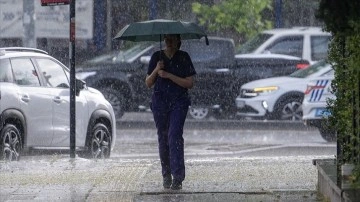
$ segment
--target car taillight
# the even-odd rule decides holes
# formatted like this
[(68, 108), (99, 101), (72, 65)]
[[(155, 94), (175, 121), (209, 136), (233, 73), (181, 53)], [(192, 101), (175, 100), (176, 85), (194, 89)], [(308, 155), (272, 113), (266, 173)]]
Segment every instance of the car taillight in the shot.
[(306, 68), (311, 64), (307, 63), (298, 63), (296, 66), (297, 69), (302, 69)]

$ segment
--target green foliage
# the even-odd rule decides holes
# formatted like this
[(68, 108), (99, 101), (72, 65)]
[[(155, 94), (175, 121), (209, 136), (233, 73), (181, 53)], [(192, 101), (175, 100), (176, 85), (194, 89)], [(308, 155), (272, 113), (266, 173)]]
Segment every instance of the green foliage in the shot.
[(335, 0), (321, 0), (317, 16), (325, 22), (325, 29), (333, 34), (333, 39), (329, 51), (329, 58), (335, 70), (335, 79), (332, 83), (334, 91), (336, 96), (336, 100), (330, 102), (332, 115), (330, 121), (337, 129), (338, 146), (340, 147), (340, 152), (337, 158), (338, 164), (350, 163), (355, 165), (357, 169), (354, 170), (353, 175), (355, 178), (354, 183), (359, 183), (360, 173), (360, 106), (359, 102), (360, 68), (360, 35), (358, 34), (360, 30), (360, 24), (358, 23), (360, 19), (360, 12), (359, 14), (360, 5), (360, 1), (345, 0), (341, 1)]
[(359, 163), (360, 147), (359, 142), (359, 126), (358, 124), (359, 114), (354, 114), (354, 110), (359, 110), (359, 88), (358, 86), (359, 82), (360, 60), (360, 36), (357, 34), (360, 29), (360, 24), (349, 22), (349, 29), (354, 30), (352, 35), (342, 33), (334, 36), (330, 49), (330, 60), (333, 61), (333, 65), (335, 69), (335, 79), (333, 83), (333, 87), (335, 91), (336, 99), (332, 108), (333, 116), (331, 120), (332, 123), (337, 126), (338, 132), (338, 136), (343, 154), (340, 160), (342, 164), (343, 162), (354, 163)]
[(194, 3), (192, 5), (192, 11), (196, 14), (200, 24), (206, 26), (208, 30), (215, 31), (227, 29), (235, 29), (236, 32), (243, 34), (246, 38), (250, 38), (262, 30), (272, 28), (272, 22), (263, 18), (262, 13), (267, 9), (272, 11), (272, 0), (227, 0), (225, 1), (221, 1), (221, 3), (211, 6), (205, 5), (206, 4)]
[(316, 16), (324, 21), (326, 25), (326, 30), (334, 33), (341, 34), (351, 34), (352, 29), (349, 23), (351, 21), (357, 21), (360, 17), (359, 13), (360, 5), (360, 1), (346, 0), (321, 0), (319, 6), (319, 11)]
[(353, 171), (352, 177), (351, 179), (352, 183), (352, 187), (355, 188), (360, 188), (360, 164), (356, 165)]

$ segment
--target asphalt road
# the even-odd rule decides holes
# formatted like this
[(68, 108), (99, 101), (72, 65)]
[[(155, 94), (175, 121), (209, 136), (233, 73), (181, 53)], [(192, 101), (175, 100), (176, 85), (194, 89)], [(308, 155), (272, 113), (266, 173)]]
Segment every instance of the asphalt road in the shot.
[[(230, 119), (216, 119), (212, 117), (203, 120), (195, 119), (188, 117), (185, 123), (185, 129), (234, 129), (261, 130), (259, 129), (268, 130), (317, 130), (316, 128), (306, 126), (300, 121), (287, 121), (265, 120), (252, 120)], [(151, 112), (133, 112), (129, 113), (125, 113), (123, 117), (117, 121), (118, 129), (150, 129), (154, 128), (154, 123), (153, 118)]]
[[(136, 202), (159, 201), (198, 202), (207, 201), (211, 202), (228, 201), (321, 201), (316, 195), (317, 172), (316, 167), (311, 163), (313, 159), (333, 158), (336, 152), (336, 143), (328, 143), (322, 139), (318, 131), (313, 128), (294, 128), (280, 124), (276, 126), (266, 127), (258, 123), (250, 127), (245, 123), (241, 128), (233, 122), (225, 127), (221, 124), (225, 121), (200, 121), (188, 120), (192, 127), (187, 126), (184, 131), (185, 145), (185, 155), (187, 174), (181, 191), (174, 191), (164, 190), (161, 184), (160, 163), (158, 159), (156, 131), (150, 115), (133, 114), (134, 120), (124, 120), (118, 123), (116, 146), (113, 151), (110, 159), (100, 160), (77, 158), (70, 159), (69, 154), (47, 153), (25, 156), (18, 162), (0, 162), (0, 202), (15, 201), (129, 201)], [(143, 127), (133, 127), (139, 124), (143, 122)]]
[[(336, 153), (336, 144), (327, 142), (321, 137), (319, 132), (316, 128), (304, 126), (301, 122), (259, 121), (229, 120), (201, 120), (187, 119), (184, 129), (185, 149), (185, 155), (188, 157), (226, 156), (249, 157), (306, 156), (314, 156), (314, 158), (324, 156), (334, 156)], [(128, 158), (137, 158), (141, 157), (150, 158), (158, 158), (156, 130), (150, 113), (133, 113), (127, 114), (118, 122), (116, 146), (112, 154), (114, 156)]]
[[(327, 142), (321, 138), (320, 134), (316, 131), (263, 130), (237, 130), (229, 129), (225, 130), (193, 129), (186, 129), (184, 132), (185, 146), (185, 157), (202, 157), (215, 156), (224, 157), (228, 156), (249, 157), (259, 157), (298, 156), (312, 156), (315, 158), (322, 156), (335, 156), (336, 152), (336, 144)], [(124, 158), (158, 158), (156, 129), (125, 129), (123, 130), (118, 130), (117, 141), (112, 156)]]

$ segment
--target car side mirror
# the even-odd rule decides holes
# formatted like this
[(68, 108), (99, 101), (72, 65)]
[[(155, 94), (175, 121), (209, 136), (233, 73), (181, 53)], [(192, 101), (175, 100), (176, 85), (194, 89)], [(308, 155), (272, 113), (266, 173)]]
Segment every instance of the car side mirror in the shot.
[(78, 79), (76, 79), (76, 85), (75, 92), (76, 96), (79, 96), (81, 89), (82, 91), (85, 87), (86, 82), (82, 80)]
[(140, 57), (140, 62), (143, 64), (148, 65), (150, 61), (151, 57), (152, 56), (144, 56)]

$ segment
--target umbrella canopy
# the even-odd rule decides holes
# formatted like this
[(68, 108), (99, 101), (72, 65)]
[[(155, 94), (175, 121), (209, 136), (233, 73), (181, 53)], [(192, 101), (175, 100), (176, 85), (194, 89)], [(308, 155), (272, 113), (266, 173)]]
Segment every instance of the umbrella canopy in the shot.
[(131, 41), (137, 42), (142, 41), (162, 41), (165, 34), (180, 34), (181, 39), (199, 39), (205, 37), (206, 44), (208, 45), (208, 41), (206, 33), (197, 25), (191, 22), (176, 21), (172, 20), (160, 19), (155, 19), (157, 20), (152, 20), (132, 23), (126, 26), (118, 32), (114, 39), (126, 40)]

